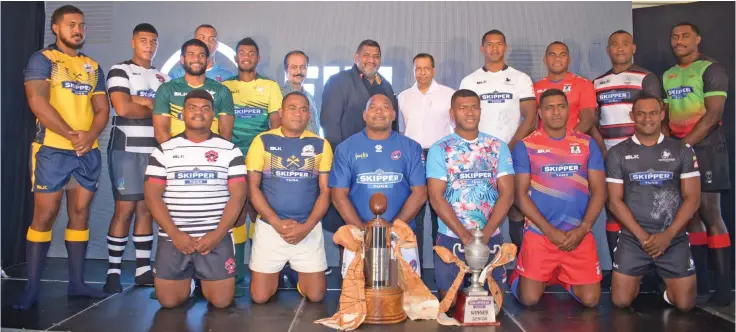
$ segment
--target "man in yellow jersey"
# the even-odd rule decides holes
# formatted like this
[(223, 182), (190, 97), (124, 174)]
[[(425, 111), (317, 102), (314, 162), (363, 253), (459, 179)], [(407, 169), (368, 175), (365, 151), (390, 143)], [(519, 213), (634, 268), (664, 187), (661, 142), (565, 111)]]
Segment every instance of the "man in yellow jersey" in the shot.
[(221, 84), (205, 76), (206, 70), (206, 63), (209, 56), (209, 51), (206, 44), (197, 39), (191, 39), (183, 44), (181, 51), (181, 63), (185, 71), (185, 75), (162, 84), (157, 91), (154, 103), (153, 118), (154, 134), (157, 142), (161, 144), (173, 136), (177, 135), (184, 131), (184, 123), (182, 119), (182, 109), (185, 97), (188, 92), (198, 88), (208, 91), (213, 97), (217, 117), (214, 119), (211, 130), (227, 140), (232, 139), (233, 117), (233, 104), (231, 92)]
[(69, 220), (65, 234), (69, 271), (68, 295), (98, 298), (106, 296), (103, 291), (86, 285), (84, 281), (84, 266), (89, 233), (88, 227), (89, 207), (97, 189), (101, 166), (101, 158), (97, 138), (106, 126), (109, 116), (109, 106), (106, 91), (104, 74), (97, 62), (79, 52), (85, 42), (86, 26), (84, 13), (74, 6), (64, 5), (55, 10), (51, 17), (51, 28), (56, 37), (56, 42), (32, 55), (25, 71), (25, 87), (29, 105), (37, 120), (37, 131), (35, 140), (32, 144), (32, 189), (34, 193), (34, 213), (32, 223), (27, 232), (27, 272), (28, 282), (22, 301), (12, 306), (19, 310), (29, 309), (37, 301), (40, 289), (40, 280), (52, 236), (52, 228), (58, 212), (64, 192), (67, 192), (67, 211)]
[[(239, 41), (236, 47), (236, 54), (235, 59), (238, 66), (238, 74), (222, 82), (233, 95), (235, 120), (233, 130), (232, 141), (246, 157), (249, 147), (257, 135), (271, 128), (277, 128), (281, 125), (279, 116), (277, 112), (281, 106), (282, 96), (280, 88), (276, 82), (256, 73), (256, 67), (260, 61), (259, 48), (253, 38), (247, 37)], [(251, 219), (251, 225), (255, 224), (256, 212), (251, 203), (247, 202), (233, 229), (237, 268), (236, 283), (243, 281), (245, 272), (244, 254), (245, 250), (245, 243), (248, 237), (246, 226), (246, 215)]]

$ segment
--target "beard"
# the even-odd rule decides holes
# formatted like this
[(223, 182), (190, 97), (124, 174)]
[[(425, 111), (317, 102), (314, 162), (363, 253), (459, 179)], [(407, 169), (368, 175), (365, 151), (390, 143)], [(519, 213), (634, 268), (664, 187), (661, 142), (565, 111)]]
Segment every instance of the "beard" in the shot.
[(59, 35), (59, 39), (62, 44), (67, 47), (77, 50), (82, 48), (84, 44), (85, 41), (84, 36), (80, 35), (72, 35), (71, 37), (79, 36), (83, 38), (81, 38), (81, 42), (77, 43), (69, 39), (66, 39), (63, 35)]
[(238, 68), (239, 72), (250, 73), (250, 72), (254, 72), (256, 70), (256, 66), (254, 66), (250, 68), (246, 68), (238, 66)]
[(200, 68), (200, 70), (196, 71), (189, 65), (187, 64), (183, 64), (183, 68), (186, 73), (193, 76), (200, 76), (205, 74), (206, 70), (206, 64), (203, 64)]

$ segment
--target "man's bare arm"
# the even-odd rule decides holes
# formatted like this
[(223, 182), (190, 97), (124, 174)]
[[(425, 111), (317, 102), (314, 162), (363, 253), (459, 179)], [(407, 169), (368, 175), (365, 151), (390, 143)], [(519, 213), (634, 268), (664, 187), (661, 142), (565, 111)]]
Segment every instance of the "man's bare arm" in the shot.
[(361, 229), (365, 228), (364, 227), (363, 223), (349, 198), (349, 194), (350, 188), (331, 188), (331, 194), (332, 202), (346, 224), (353, 225)]
[(508, 145), (511, 152), (515, 147), (516, 143), (520, 141), (526, 137), (534, 131), (536, 119), (536, 110), (537, 106), (536, 104), (536, 100), (530, 99), (531, 100), (526, 100), (520, 103), (520, 108), (521, 116), (524, 117), (523, 121), (518, 128), (515, 133)]
[(33, 80), (25, 82), (25, 89), (29, 106), (31, 110), (38, 120), (44, 127), (65, 138), (71, 140), (72, 138), (70, 133), (72, 129), (50, 103), (50, 83), (45, 80)]
[(171, 138), (170, 128), (171, 124), (171, 119), (169, 115), (164, 115), (154, 114), (153, 119), (154, 135), (157, 142), (161, 144), (165, 142)]

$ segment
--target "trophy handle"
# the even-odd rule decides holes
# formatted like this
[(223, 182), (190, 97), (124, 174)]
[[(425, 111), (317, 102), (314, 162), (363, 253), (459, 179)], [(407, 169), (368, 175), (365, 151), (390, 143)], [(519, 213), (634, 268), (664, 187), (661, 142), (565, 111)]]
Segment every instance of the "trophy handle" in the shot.
[(461, 243), (455, 243), (457, 244), (453, 245), (453, 255), (457, 256), (456, 249), (458, 253), (459, 252), (464, 254), (464, 249)]

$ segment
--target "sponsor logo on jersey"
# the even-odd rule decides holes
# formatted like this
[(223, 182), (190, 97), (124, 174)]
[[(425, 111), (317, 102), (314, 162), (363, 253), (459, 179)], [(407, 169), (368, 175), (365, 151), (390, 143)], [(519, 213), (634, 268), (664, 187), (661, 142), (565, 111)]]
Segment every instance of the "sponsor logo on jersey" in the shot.
[(513, 94), (511, 93), (501, 92), (495, 91), (493, 92), (480, 95), (480, 97), (481, 101), (485, 101), (491, 103), (504, 103), (509, 100), (513, 100)]
[(573, 154), (581, 154), (582, 152), (579, 145), (571, 145), (570, 148), (570, 153)]
[(313, 174), (312, 172), (299, 170), (274, 170), (272, 174), (276, 177), (288, 179), (299, 179), (310, 178)]
[(151, 98), (151, 99), (155, 98), (156, 92), (153, 90), (151, 89), (147, 89), (149, 90), (138, 91), (137, 94), (138, 96), (147, 98)]
[(184, 155), (174, 155), (173, 158), (176, 159), (184, 158)]
[(394, 172), (386, 172), (380, 169), (379, 169), (374, 172), (364, 173), (358, 174), (356, 183), (360, 184), (365, 185), (372, 189), (380, 189), (393, 188), (393, 185), (402, 181), (403, 179), (403, 174)]
[(607, 79), (601, 80), (598, 84), (600, 85), (609, 84), (611, 80), (610, 78), (605, 78)]
[(481, 81), (477, 81), (476, 84), (480, 85), (481, 84), (485, 84), (488, 82), (485, 80)]
[(490, 171), (468, 171), (466, 172), (462, 172), (457, 174), (459, 180), (467, 180), (474, 181), (481, 180), (490, 179), (494, 178), (494, 172)]
[(397, 150), (396, 150), (392, 152), (391, 157), (392, 160), (399, 160), (401, 157), (402, 156), (401, 151)]
[(694, 92), (693, 88), (689, 86), (683, 86), (681, 87), (675, 88), (667, 90), (667, 95), (672, 99), (682, 99), (686, 97), (690, 93)]
[(658, 160), (661, 162), (670, 162), (675, 160), (675, 159), (669, 150), (665, 149), (664, 149), (661, 154), (661, 158)]
[(355, 159), (357, 160), (361, 159), (365, 159), (368, 158), (368, 154), (364, 152), (359, 154), (357, 152), (355, 155)]
[(625, 156), (625, 160), (628, 160), (639, 159), (639, 155), (637, 154), (635, 155), (627, 155)]
[(546, 165), (542, 167), (542, 172), (552, 175), (554, 177), (568, 177), (572, 176), (581, 169), (581, 165), (577, 164), (558, 164), (556, 165)]
[(565, 84), (563, 87), (562, 91), (565, 93), (568, 93), (572, 91), (572, 85), (570, 84)]
[(92, 86), (88, 84), (78, 82), (70, 81), (63, 81), (61, 85), (62, 85), (62, 88), (66, 89), (71, 90), (72, 93), (76, 95), (88, 95), (92, 90)]
[(666, 181), (673, 179), (673, 173), (666, 171), (657, 171), (650, 169), (644, 172), (638, 172), (629, 174), (630, 181), (634, 182), (638, 182), (642, 185), (662, 185)]
[(183, 97), (187, 95), (187, 93), (185, 92), (178, 92), (176, 91), (172, 94), (176, 97)]
[(36, 189), (41, 190), (47, 190), (48, 188), (48, 186), (44, 185), (36, 185), (36, 187), (35, 185)]
[(265, 114), (265, 110), (261, 108), (249, 107), (239, 107), (234, 110), (235, 117), (241, 119), (250, 119)]
[(184, 184), (196, 185), (199, 184), (207, 184), (209, 180), (213, 180), (217, 179), (217, 172), (213, 171), (202, 171), (195, 168), (194, 170), (190, 171), (181, 171), (175, 173), (175, 179), (180, 180), (184, 180)]
[(603, 92), (598, 95), (598, 101), (604, 103), (612, 103), (621, 102), (625, 100), (631, 100), (631, 93), (627, 91), (610, 91), (608, 92)]
[(314, 157), (315, 155), (315, 150), (314, 146), (310, 144), (310, 145), (303, 146), (301, 156), (306, 157)]

